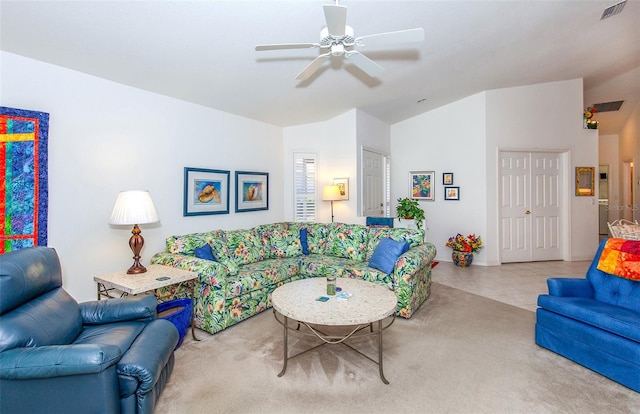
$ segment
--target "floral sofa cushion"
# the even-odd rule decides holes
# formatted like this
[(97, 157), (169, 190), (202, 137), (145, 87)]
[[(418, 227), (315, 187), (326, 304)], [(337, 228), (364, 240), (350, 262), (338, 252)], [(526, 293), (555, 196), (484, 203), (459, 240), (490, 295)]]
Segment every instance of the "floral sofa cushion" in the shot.
[(209, 243), (213, 254), (217, 261), (225, 266), (231, 275), (237, 274), (240, 266), (237, 264), (227, 246), (226, 239), (224, 232), (223, 231), (219, 238), (210, 240)]
[(365, 260), (368, 262), (373, 254), (380, 241), (385, 238), (390, 238), (396, 241), (404, 242), (408, 242), (412, 248), (424, 243), (424, 230), (397, 228), (374, 228), (369, 228), (369, 237)]
[(361, 262), (365, 260), (366, 251), (368, 246), (368, 228), (364, 226), (355, 224), (333, 223), (328, 226), (329, 231), (326, 254), (333, 256), (345, 258)]
[(300, 262), (299, 258), (287, 258), (285, 259), (270, 259), (245, 265), (240, 270), (237, 274), (228, 276), (227, 279), (227, 291), (225, 292), (226, 298), (238, 297), (249, 292), (277, 284), (299, 273), (300, 266)]
[(274, 223), (276, 224), (262, 225), (257, 227), (258, 234), (260, 235), (262, 242), (266, 249), (265, 253), (267, 258), (288, 258), (301, 256), (303, 252), (300, 237), (299, 229), (294, 228), (290, 229), (288, 223)]
[[(328, 225), (321, 223), (306, 223), (302, 224), (300, 228), (306, 229), (307, 235), (307, 245), (309, 254), (325, 254), (327, 251), (327, 245), (329, 233)], [(292, 225), (290, 228), (294, 228)]]
[(166, 240), (166, 251), (170, 253), (187, 255), (191, 256), (195, 256), (195, 249), (200, 247), (206, 243), (210, 243), (214, 240), (218, 240), (222, 238), (225, 233), (221, 230), (213, 230), (213, 231), (183, 235), (170, 236)]
[(256, 229), (248, 229), (244, 230), (237, 230), (225, 231), (226, 245), (233, 261), (240, 266), (261, 261), (267, 256), (265, 247)]

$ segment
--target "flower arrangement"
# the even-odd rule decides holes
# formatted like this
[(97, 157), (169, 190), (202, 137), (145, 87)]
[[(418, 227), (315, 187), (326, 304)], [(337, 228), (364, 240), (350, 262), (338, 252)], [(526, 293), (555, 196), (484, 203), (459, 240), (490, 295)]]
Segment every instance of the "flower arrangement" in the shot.
[(455, 251), (466, 252), (476, 252), (482, 249), (482, 241), (480, 236), (476, 236), (475, 234), (471, 234), (467, 236), (464, 236), (459, 233), (457, 235), (449, 238), (449, 239), (445, 244), (446, 246), (451, 248)]
[(424, 211), (419, 205), (418, 200), (407, 197), (405, 198), (397, 198), (398, 204), (396, 208), (396, 212), (400, 221), (402, 218), (409, 219), (415, 219), (416, 227), (421, 230), (425, 215)]
[(587, 107), (584, 112), (585, 127), (588, 129), (597, 129), (598, 127), (598, 121), (593, 120), (592, 118), (594, 113), (596, 113), (596, 108), (593, 106), (589, 107)]

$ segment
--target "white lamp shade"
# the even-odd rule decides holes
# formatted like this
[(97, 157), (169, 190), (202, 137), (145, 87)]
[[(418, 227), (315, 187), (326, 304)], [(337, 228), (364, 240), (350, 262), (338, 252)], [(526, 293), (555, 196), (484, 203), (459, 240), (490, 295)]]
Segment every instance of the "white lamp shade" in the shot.
[(325, 201), (330, 201), (341, 200), (342, 196), (341, 197), (339, 186), (335, 185), (328, 185), (330, 186), (325, 186), (323, 189), (323, 194), (322, 199)]
[(149, 191), (123, 191), (119, 193), (108, 224), (119, 225), (130, 225), (154, 223), (159, 221), (159, 217), (156, 210), (150, 195)]

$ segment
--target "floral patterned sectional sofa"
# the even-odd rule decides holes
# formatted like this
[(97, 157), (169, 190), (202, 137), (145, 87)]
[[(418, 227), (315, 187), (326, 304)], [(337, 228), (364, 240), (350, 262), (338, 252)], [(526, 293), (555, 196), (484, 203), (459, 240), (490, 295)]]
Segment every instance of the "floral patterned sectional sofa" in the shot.
[[(321, 277), (331, 274), (341, 277), (356, 278), (384, 285), (396, 293), (398, 300), (396, 314), (408, 319), (429, 296), (431, 283), (431, 264), (437, 250), (433, 244), (424, 242), (424, 231), (398, 228), (379, 228), (353, 224), (335, 223), (319, 224), (283, 222), (258, 226), (252, 229), (234, 230), (222, 230), (167, 237), (166, 251), (155, 255), (150, 262), (198, 272), (199, 278), (194, 307), (196, 326), (211, 333), (220, 331), (269, 308), (271, 294), (278, 286), (291, 281), (311, 277)], [(381, 257), (391, 264), (381, 267), (390, 273), (369, 266), (372, 256), (378, 265)], [(403, 251), (386, 250), (386, 246), (398, 246), (402, 241)], [(175, 294), (175, 287), (169, 287), (165, 294)]]

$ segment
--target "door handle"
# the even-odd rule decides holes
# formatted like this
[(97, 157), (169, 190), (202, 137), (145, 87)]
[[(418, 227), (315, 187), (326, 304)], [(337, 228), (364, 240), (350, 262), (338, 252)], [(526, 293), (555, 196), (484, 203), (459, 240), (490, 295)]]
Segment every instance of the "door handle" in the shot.
[(531, 213), (531, 211), (530, 210), (526, 210), (525, 213), (525, 215), (530, 215)]

